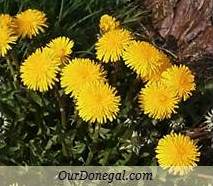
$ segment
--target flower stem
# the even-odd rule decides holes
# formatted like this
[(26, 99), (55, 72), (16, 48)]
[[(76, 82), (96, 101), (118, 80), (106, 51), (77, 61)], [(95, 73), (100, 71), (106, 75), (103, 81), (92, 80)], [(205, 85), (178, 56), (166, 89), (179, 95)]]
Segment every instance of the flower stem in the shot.
[(99, 138), (101, 124), (100, 123), (96, 123), (95, 129), (94, 127), (92, 134), (91, 132), (92, 145), (87, 147), (89, 148), (89, 151), (86, 162), (85, 163), (86, 166), (90, 165), (91, 162), (94, 156), (93, 150), (94, 148), (94, 146), (96, 146), (98, 142), (98, 136)]
[[(66, 131), (65, 128), (66, 130), (66, 118), (65, 103), (64, 96), (59, 94), (61, 93), (60, 92), (57, 84), (55, 87), (55, 94), (58, 101), (59, 108), (61, 117), (61, 125), (58, 127), (62, 130), (60, 130), (60, 135), (64, 135)], [(64, 137), (61, 142), (62, 144), (62, 152), (64, 156), (64, 157), (68, 157), (69, 155), (68, 148), (67, 150), (66, 141)]]
[(11, 64), (11, 59), (10, 61), (9, 57), (7, 57), (6, 60), (11, 74), (13, 78), (13, 83), (15, 88), (18, 89), (19, 87), (17, 80), (16, 73), (12, 63)]
[(93, 134), (93, 141), (96, 142), (98, 141), (98, 139), (100, 132), (100, 125), (102, 124), (97, 123), (97, 124), (94, 129)]
[(66, 118), (65, 103), (64, 96), (62, 96), (64, 95), (60, 96), (60, 93), (57, 86), (56, 89), (56, 95), (58, 102), (60, 112), (61, 116), (61, 124), (64, 129), (66, 128)]

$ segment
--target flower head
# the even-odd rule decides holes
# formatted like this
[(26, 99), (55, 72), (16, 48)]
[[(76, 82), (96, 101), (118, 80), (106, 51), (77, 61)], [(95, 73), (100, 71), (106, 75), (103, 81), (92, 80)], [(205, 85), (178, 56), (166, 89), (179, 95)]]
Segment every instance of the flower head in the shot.
[(162, 77), (162, 73), (166, 70), (172, 66), (172, 64), (171, 64), (169, 59), (166, 55), (162, 54), (162, 61), (163, 63), (159, 66), (158, 70), (154, 73), (152, 73), (149, 75), (143, 77), (142, 75), (142, 79), (143, 79), (149, 83), (157, 82), (161, 81)]
[(12, 30), (8, 27), (6, 26), (2, 26), (4, 27), (0, 27), (0, 56), (4, 56), (3, 57), (7, 54), (8, 50), (9, 50), (13, 47), (10, 46), (13, 44), (15, 44), (15, 43), (17, 39), (17, 38), (14, 34)]
[(150, 80), (155, 74), (159, 75), (165, 68), (166, 67), (170, 64), (169, 60), (167, 56), (152, 45), (149, 43), (144, 41), (140, 42), (134, 41), (136, 42), (133, 42), (128, 46), (123, 54), (123, 58), (125, 62), (125, 64), (135, 71), (136, 73), (142, 77), (146, 77), (144, 78)]
[(79, 112), (80, 117), (85, 121), (88, 121), (92, 123), (97, 122), (102, 124), (107, 122), (107, 120), (111, 121), (115, 118), (119, 111), (120, 100), (120, 96), (116, 96), (117, 92), (114, 88), (111, 87), (107, 84), (102, 83), (104, 82), (98, 82), (96, 81), (86, 86), (81, 90), (77, 99), (77, 108)]
[(194, 142), (194, 141), (190, 139), (190, 137), (179, 134), (176, 134), (172, 133), (170, 134), (165, 136), (161, 139), (160, 139), (157, 147), (156, 150), (157, 155), (156, 156), (160, 165), (163, 169), (169, 169), (169, 172), (175, 174), (184, 175), (191, 171), (196, 165), (196, 164), (199, 160), (200, 153), (198, 152), (198, 148)]
[(11, 28), (13, 18), (8, 14), (0, 14), (0, 27), (5, 27), (5, 26), (9, 28), (10, 26)]
[(195, 88), (194, 76), (188, 67), (182, 65), (179, 67), (175, 65), (170, 68), (169, 68), (164, 72), (162, 74), (162, 80), (164, 84), (174, 90), (177, 94), (179, 98), (183, 98), (184, 101), (192, 95), (192, 91), (196, 89)]
[(118, 28), (119, 28), (120, 24), (120, 22), (115, 20), (117, 19), (116, 18), (111, 16), (107, 14), (104, 14), (100, 19), (99, 27), (102, 33), (105, 33), (109, 31), (114, 30)]
[(46, 21), (47, 19), (44, 13), (38, 10), (29, 9), (16, 15), (16, 16), (14, 20), (14, 30), (16, 31), (17, 35), (22, 37), (24, 38), (26, 37), (32, 39), (32, 37), (37, 35), (40, 32), (44, 32), (44, 28), (47, 27)]
[(67, 65), (63, 68), (61, 76), (61, 86), (65, 89), (65, 93), (67, 94), (72, 93), (72, 96), (77, 96), (79, 92), (85, 85), (94, 81), (105, 81), (105, 73), (101, 66), (97, 64), (93, 61), (89, 59), (85, 58), (86, 59), (80, 58), (75, 58)]
[(41, 92), (47, 91), (48, 89), (52, 87), (57, 79), (56, 76), (59, 69), (58, 64), (59, 66), (59, 59), (57, 59), (53, 53), (47, 50), (38, 49), (30, 56), (29, 56), (21, 66), (20, 70), (21, 74), (21, 78), (24, 85), (33, 90), (37, 90)]
[(54, 39), (47, 45), (50, 50), (55, 53), (58, 58), (60, 58), (61, 63), (65, 64), (66, 63), (68, 62), (69, 58), (69, 56), (72, 52), (72, 48), (74, 44), (74, 42), (68, 38), (66, 37), (59, 37), (55, 39)]
[(116, 62), (120, 59), (123, 52), (130, 42), (132, 38), (130, 32), (122, 29), (115, 29), (117, 30), (112, 30), (108, 32), (107, 32), (100, 38), (96, 44), (96, 51), (97, 59), (101, 60), (106, 63), (111, 62)]
[(147, 114), (151, 117), (155, 119), (159, 119), (161, 120), (166, 118), (170, 118), (172, 113), (175, 113), (175, 109), (177, 108), (178, 99), (173, 91), (172, 91), (162, 84), (160, 83), (154, 83), (150, 84), (141, 90), (139, 97), (139, 101), (141, 109), (143, 110), (145, 114)]

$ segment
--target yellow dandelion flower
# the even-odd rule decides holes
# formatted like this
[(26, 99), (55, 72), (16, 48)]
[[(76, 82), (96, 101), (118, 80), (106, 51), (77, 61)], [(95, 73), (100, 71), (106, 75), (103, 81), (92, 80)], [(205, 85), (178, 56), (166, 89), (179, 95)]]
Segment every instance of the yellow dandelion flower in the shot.
[(97, 59), (98, 59), (106, 63), (111, 62), (116, 62), (119, 60), (120, 60), (122, 54), (125, 48), (127, 47), (130, 42), (132, 38), (130, 32), (122, 29), (115, 29), (117, 30), (112, 30), (106, 33), (100, 38), (96, 44), (96, 51)]
[(52, 40), (47, 46), (51, 50), (55, 53), (58, 58), (60, 58), (61, 63), (64, 64), (68, 62), (69, 60), (69, 56), (72, 52), (72, 48), (74, 44), (74, 42), (68, 38), (66, 37), (59, 37), (57, 38)]
[(162, 75), (162, 80), (164, 84), (174, 90), (177, 94), (179, 98), (183, 98), (184, 101), (192, 95), (192, 91), (195, 90), (195, 86), (196, 86), (194, 81), (195, 77), (194, 76), (188, 67), (182, 65), (179, 67), (175, 65), (165, 71)]
[(168, 63), (167, 61), (169, 61), (168, 57), (163, 53), (152, 45), (150, 43), (146, 42), (134, 41), (136, 42), (133, 42), (128, 46), (123, 54), (123, 58), (125, 62), (126, 65), (132, 69), (139, 75), (143, 77), (147, 77), (149, 78), (158, 73), (159, 69), (163, 66), (165, 62)]
[(101, 82), (96, 81), (86, 86), (81, 90), (77, 99), (77, 108), (79, 112), (80, 117), (85, 121), (88, 121), (92, 123), (97, 122), (101, 124), (107, 122), (107, 120), (111, 121), (116, 118), (117, 115), (119, 111), (120, 100), (120, 96), (116, 96), (117, 92), (116, 90), (108, 85)]
[(171, 134), (165, 136), (161, 139), (159, 141), (158, 145), (156, 149), (156, 153), (157, 153), (156, 157), (158, 160), (160, 166), (164, 169), (168, 169), (170, 173), (175, 174), (184, 175), (191, 171), (196, 165), (196, 164), (199, 160), (200, 153), (197, 151), (199, 150), (197, 146), (193, 140), (189, 137), (184, 135), (171, 133)]
[(101, 32), (104, 33), (105, 33), (111, 30), (114, 30), (120, 27), (120, 22), (115, 20), (117, 19), (116, 18), (111, 16), (107, 14), (104, 14), (100, 19), (99, 27)]
[(175, 93), (162, 84), (160, 83), (154, 83), (150, 84), (141, 90), (139, 97), (139, 101), (141, 109), (143, 110), (145, 114), (148, 114), (148, 116), (153, 118), (163, 120), (161, 119), (170, 118), (173, 112), (174, 114), (177, 107), (178, 99)]
[(4, 57), (7, 53), (9, 49), (10, 50), (12, 48), (11, 46), (13, 43), (14, 45), (17, 39), (16, 35), (15, 37), (14, 34), (11, 29), (5, 26), (4, 27), (0, 27), (0, 56)]
[(77, 96), (79, 92), (85, 85), (94, 81), (105, 81), (105, 73), (101, 66), (97, 64), (93, 61), (89, 59), (85, 58), (86, 59), (80, 58), (75, 58), (67, 65), (62, 69), (61, 78), (61, 86), (65, 89), (65, 93), (67, 94), (72, 93), (72, 96)]
[(170, 60), (166, 55), (162, 54), (162, 63), (159, 67), (157, 71), (151, 75), (148, 75), (144, 77), (141, 77), (146, 81), (148, 81), (148, 83), (158, 82), (160, 81), (162, 77), (162, 73), (166, 70), (172, 66), (172, 63), (171, 65)]
[(4, 27), (5, 26), (9, 28), (10, 26), (11, 28), (13, 18), (11, 18), (13, 17), (8, 14), (1, 14), (0, 17), (0, 27)]
[(28, 38), (33, 39), (31, 38), (35, 36), (40, 32), (44, 32), (44, 28), (48, 27), (47, 26), (46, 21), (47, 20), (46, 15), (42, 12), (38, 10), (30, 9), (27, 10), (16, 15), (16, 16), (14, 19), (14, 30), (16, 31), (17, 35), (22, 37), (23, 38), (27, 37)]
[(24, 85), (29, 89), (31, 89), (35, 91), (37, 90), (41, 92), (47, 91), (47, 90), (52, 88), (57, 78), (56, 76), (59, 69), (58, 65), (60, 60), (56, 58), (54, 54), (47, 50), (38, 49), (30, 56), (29, 56), (21, 66), (20, 70), (21, 74), (21, 78)]

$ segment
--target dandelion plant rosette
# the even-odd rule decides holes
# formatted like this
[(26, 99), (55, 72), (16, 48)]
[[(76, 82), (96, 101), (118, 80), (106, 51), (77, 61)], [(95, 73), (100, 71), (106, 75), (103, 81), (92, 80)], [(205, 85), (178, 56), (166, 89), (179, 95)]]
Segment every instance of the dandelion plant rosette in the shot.
[[(206, 29), (197, 29), (188, 28), (176, 38), (177, 46), (171, 38), (165, 38), (155, 24), (150, 21), (151, 11), (147, 11), (148, 7), (140, 8), (137, 1), (101, 1), (95, 4), (93, 0), (84, 1), (73, 0), (71, 4), (64, 1), (46, 1), (41, 3), (29, 1), (6, 3), (0, 1), (0, 9), (6, 13), (0, 13), (0, 136), (2, 140), (0, 147), (0, 164), (17, 165), (99, 165), (120, 165), (149, 166), (156, 165), (161, 167), (174, 177), (180, 179), (187, 179), (188, 173), (192, 172), (196, 166), (211, 164), (213, 119), (212, 102), (212, 87), (211, 76), (206, 79), (203, 74), (213, 68), (196, 70), (197, 63), (192, 64), (191, 58), (182, 60), (182, 51), (190, 44), (189, 51), (200, 45), (192, 45), (193, 39), (196, 43), (202, 45), (202, 49), (211, 51), (212, 42), (206, 43), (200, 38), (205, 36), (202, 32), (207, 32), (207, 36), (211, 36), (210, 23)], [(177, 35), (173, 32), (177, 29), (179, 16), (175, 16), (173, 20), (176, 24), (167, 30), (170, 19), (166, 20), (164, 29), (169, 33)], [(200, 4), (199, 9), (202, 13), (204, 5), (206, 15), (209, 10), (205, 1), (192, 6), (193, 1), (187, 1), (190, 11)], [(207, 61), (203, 61), (199, 68), (211, 63)], [(203, 17), (201, 26), (206, 25), (206, 21)], [(180, 10), (173, 7), (174, 15)], [(193, 28), (196, 23), (189, 20)], [(187, 0), (181, 0), (178, 6)], [(204, 37), (207, 41), (213, 37)], [(193, 29), (196, 34), (190, 34)], [(195, 39), (198, 32), (199, 38)]]

